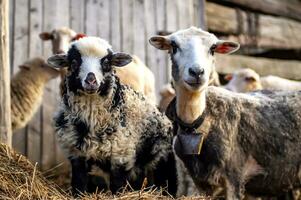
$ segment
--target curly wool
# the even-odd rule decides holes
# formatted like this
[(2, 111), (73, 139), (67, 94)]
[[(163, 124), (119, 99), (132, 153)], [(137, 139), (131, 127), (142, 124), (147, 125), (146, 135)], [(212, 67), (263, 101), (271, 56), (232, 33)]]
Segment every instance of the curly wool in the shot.
[[(77, 96), (72, 92), (68, 92), (68, 101), (67, 106), (63, 101), (55, 120), (59, 122), (63, 115), (64, 126), (56, 124), (58, 139), (69, 156), (76, 157), (83, 156), (97, 160), (104, 160), (109, 159), (112, 165), (125, 165), (127, 170), (133, 168), (136, 160), (135, 156), (142, 136), (160, 134), (161, 138), (166, 136), (167, 140), (160, 143), (162, 150), (156, 149), (154, 147), (153, 151), (157, 151), (163, 155), (158, 155), (149, 167), (153, 167), (163, 157), (169, 153), (166, 151), (171, 151), (171, 141), (172, 137), (171, 128), (171, 124), (168, 119), (164, 116), (154, 107), (152, 103), (145, 99), (141, 94), (136, 92), (130, 88), (125, 86), (121, 86), (121, 90), (123, 103), (118, 104), (116, 108), (112, 108), (114, 96), (117, 91), (115, 87), (107, 96), (101, 96), (98, 94), (89, 95), (82, 92)], [(88, 134), (84, 137), (82, 143), (78, 144), (79, 137), (74, 124), (78, 119), (89, 126)]]

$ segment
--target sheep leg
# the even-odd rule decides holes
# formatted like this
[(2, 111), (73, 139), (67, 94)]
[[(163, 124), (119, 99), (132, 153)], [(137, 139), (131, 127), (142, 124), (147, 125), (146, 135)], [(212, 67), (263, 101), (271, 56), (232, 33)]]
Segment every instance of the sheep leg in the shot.
[(111, 170), (110, 177), (110, 189), (113, 194), (116, 194), (121, 188), (126, 186), (128, 175), (129, 173), (125, 170), (126, 169), (122, 166), (118, 167), (114, 168), (116, 169)]
[(84, 192), (87, 190), (88, 180), (88, 166), (85, 157), (79, 157), (77, 158), (71, 158), (70, 160), (72, 167), (72, 178), (71, 180), (72, 192), (74, 196), (78, 196), (79, 194)]
[(244, 188), (239, 178), (233, 174), (231, 176), (227, 178), (225, 182), (226, 184), (226, 199), (229, 200), (242, 200), (244, 197), (243, 192)]

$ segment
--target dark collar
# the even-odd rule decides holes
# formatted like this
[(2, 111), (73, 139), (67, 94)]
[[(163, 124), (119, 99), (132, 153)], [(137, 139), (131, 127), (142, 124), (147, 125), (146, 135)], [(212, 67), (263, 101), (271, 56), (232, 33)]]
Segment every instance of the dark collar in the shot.
[(170, 103), (167, 108), (166, 111), (166, 116), (172, 121), (179, 125), (182, 130), (195, 130), (199, 128), (201, 126), (205, 119), (206, 115), (206, 110), (192, 123), (187, 123), (181, 120), (178, 116), (176, 112), (176, 96)]

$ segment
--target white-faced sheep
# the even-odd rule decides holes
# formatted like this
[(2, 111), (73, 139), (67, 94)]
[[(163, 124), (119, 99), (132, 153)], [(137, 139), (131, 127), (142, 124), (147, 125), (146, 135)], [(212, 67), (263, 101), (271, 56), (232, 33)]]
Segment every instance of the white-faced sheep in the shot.
[(240, 46), (234, 42), (218, 40), (214, 35), (194, 27), (185, 30), (181, 30), (167, 36), (155, 36), (150, 39), (150, 43), (158, 49), (168, 50), (172, 61), (172, 76), (177, 98), (171, 103), (166, 112), (176, 125), (174, 130), (178, 133), (174, 141), (174, 151), (182, 160), (192, 176), (195, 183), (200, 190), (212, 194), (214, 187), (225, 187), (227, 200), (242, 199), (245, 192), (254, 195), (279, 195), (293, 188), (300, 187), (301, 159), (301, 92), (271, 92), (265, 91), (246, 94), (234, 93), (218, 87), (208, 87), (209, 77), (215, 63), (214, 53), (232, 53)]
[(272, 90), (277, 90), (296, 91), (301, 90), (301, 82), (295, 81), (290, 80), (271, 75), (262, 77), (260, 77), (258, 73), (257, 73), (253, 70), (248, 68), (244, 68), (242, 69), (237, 70), (232, 74), (228, 74), (225, 78), (230, 81), (224, 87), (229, 90), (236, 92), (241, 92), (241, 93), (254, 91), (263, 89)]
[(38, 57), (29, 60), (20, 66), (20, 70), (12, 77), (11, 84), (11, 107), (12, 129), (14, 130), (22, 128), (26, 125), (35, 113), (40, 105), (42, 101), (44, 87), (48, 81), (58, 76), (59, 72), (47, 64), (44, 59)]
[(48, 59), (49, 63), (59, 68), (67, 67), (68, 71), (66, 76), (64, 96), (54, 121), (59, 142), (67, 154), (72, 166), (72, 186), (74, 193), (78, 192), (89, 191), (90, 176), (88, 174), (92, 168), (100, 168), (109, 182), (109, 189), (115, 193), (129, 182), (134, 189), (139, 189), (145, 176), (149, 174), (154, 174), (154, 184), (158, 186), (163, 185), (168, 181), (168, 189), (170, 193), (175, 193), (176, 185), (175, 164), (172, 149), (172, 127), (170, 121), (151, 103), (139, 93), (119, 82), (119, 78), (115, 74), (115, 67), (122, 67), (131, 62), (131, 57), (123, 53), (114, 53), (107, 41), (94, 37), (85, 37), (72, 43), (67, 54), (54, 55)]
[[(136, 56), (132, 56), (132, 62), (126, 66), (122, 68), (116, 68), (116, 74), (119, 78), (122, 83), (132, 87), (133, 89), (142, 93), (148, 98), (152, 100), (153, 103), (156, 103), (155, 86), (155, 80), (154, 75), (150, 69)], [(67, 53), (67, 51), (71, 42), (80, 38), (85, 37), (85, 34), (78, 34), (73, 30), (67, 27), (62, 27), (49, 32), (44, 32), (40, 33), (40, 38), (44, 41), (51, 40), (52, 44), (52, 50), (53, 54)], [(61, 80), (63, 80), (65, 76), (67, 72), (64, 68), (61, 71)], [(61, 94), (63, 91), (63, 81), (62, 81), (60, 86)]]

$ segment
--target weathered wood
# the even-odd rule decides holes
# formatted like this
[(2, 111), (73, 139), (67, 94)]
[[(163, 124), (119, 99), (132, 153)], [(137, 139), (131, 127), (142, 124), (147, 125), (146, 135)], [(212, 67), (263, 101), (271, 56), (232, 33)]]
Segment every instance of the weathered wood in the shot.
[(272, 0), (274, 1), (268, 0), (208, 0), (213, 2), (222, 3), (232, 6), (239, 6), (245, 9), (248, 9), (274, 15), (287, 17), (301, 21), (301, 2), (298, 0)]
[(193, 2), (194, 18), (194, 25), (201, 28), (205, 30), (207, 26), (206, 23), (206, 15), (204, 14), (205, 12), (205, 0), (194, 0)]
[(99, 6), (98, 19), (98, 23), (96, 29), (97, 27), (98, 36), (108, 41), (110, 40), (110, 1), (104, 0), (98, 0)]
[(289, 79), (297, 80), (301, 80), (301, 61), (291, 61), (275, 59), (259, 58), (250, 57), (246, 56), (232, 55), (217, 55), (216, 68), (218, 72), (224, 74), (231, 73), (236, 70), (242, 68), (250, 68), (254, 70), (262, 76), (269, 75), (274, 75)]
[[(27, 0), (23, 0), (25, 1), (15, 2), (14, 14), (15, 12), (14, 21), (14, 36), (13, 51), (11, 52), (13, 55), (13, 61), (11, 64), (12, 74), (16, 73), (19, 69), (19, 65), (23, 63), (27, 60), (29, 55), (27, 50), (28, 46), (28, 40), (29, 24), (28, 20), (29, 16), (29, 1)], [(13, 137), (14, 141), (13, 142), (13, 146), (16, 150), (24, 155), (26, 155), (27, 137), (26, 128), (24, 128), (17, 131), (14, 131)]]
[(229, 34), (232, 39), (236, 40), (243, 45), (250, 46), (255, 46), (261, 48), (292, 49), (292, 48), (301, 49), (301, 34), (299, 34), (301, 31), (301, 24), (293, 20), (284, 18), (258, 14), (248, 12), (219, 5), (212, 3), (206, 3), (206, 9), (207, 23), (209, 31), (217, 32), (218, 33)]
[(133, 32), (134, 26), (134, 13), (133, 9), (134, 4), (134, 0), (130, 0), (124, 1), (123, 0), (119, 3), (121, 3), (121, 50), (125, 52), (133, 54), (134, 50), (134, 30)]
[(10, 72), (9, 67), (10, 69), (9, 60), (9, 0), (0, 0), (0, 37), (0, 142), (5, 143), (9, 146), (13, 145), (12, 144), (12, 140), (11, 119), (11, 112), (10, 91)]
[[(29, 11), (29, 50), (28, 48), (29, 54), (29, 58), (31, 58), (42, 55), (42, 42), (39, 38), (39, 35), (42, 31), (42, 1), (38, 0), (30, 0)], [(33, 163), (38, 162), (40, 165), (41, 157), (41, 113), (41, 109), (38, 109), (34, 116), (28, 124), (27, 133), (27, 153), (26, 153), (28, 157)]]
[(110, 42), (112, 46), (115, 51), (120, 51), (121, 43), (121, 34), (120, 27), (121, 29), (120, 20), (120, 0), (111, 0), (110, 3)]
[(144, 63), (145, 61), (145, 44), (146, 40), (145, 35), (145, 20), (144, 13), (145, 15), (144, 5), (144, 1), (146, 0), (138, 0), (134, 1), (134, 45), (134, 54), (138, 56)]
[(98, 8), (98, 5), (96, 0), (86, 0), (86, 7), (85, 28), (85, 33), (89, 35), (90, 36), (97, 36), (97, 29), (98, 17), (98, 13), (100, 12)]
[[(157, 70), (153, 73), (155, 73), (156, 83), (156, 88), (158, 88), (159, 89), (155, 91), (159, 94), (159, 91), (163, 85), (167, 83), (169, 81), (168, 68), (167, 70), (168, 64), (168, 58), (165, 51), (155, 51), (156, 62), (156, 66)], [(155, 10), (156, 8), (155, 17), (155, 22), (156, 32), (161, 31), (166, 29), (167, 23), (167, 17), (166, 8), (167, 4), (166, 0), (156, 0), (155, 3)]]
[(85, 1), (71, 0), (70, 1), (70, 27), (74, 30), (79, 33), (83, 33), (84, 31), (84, 5)]

